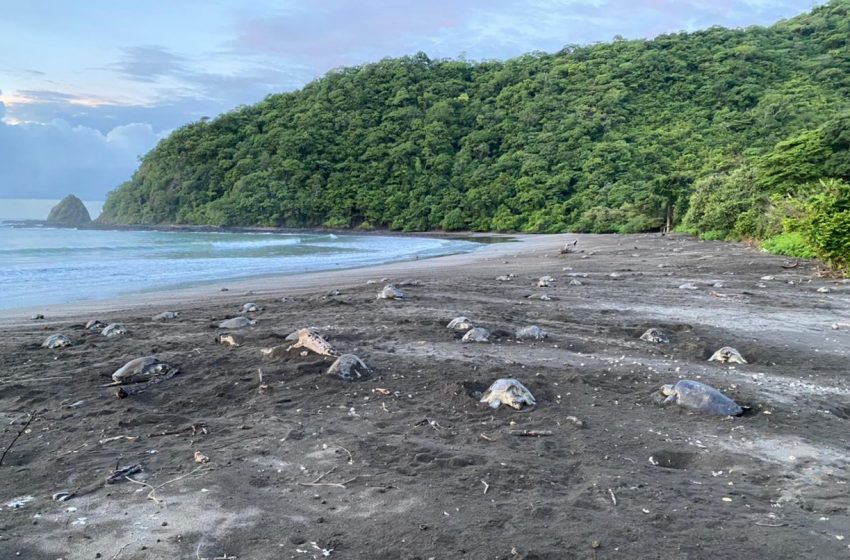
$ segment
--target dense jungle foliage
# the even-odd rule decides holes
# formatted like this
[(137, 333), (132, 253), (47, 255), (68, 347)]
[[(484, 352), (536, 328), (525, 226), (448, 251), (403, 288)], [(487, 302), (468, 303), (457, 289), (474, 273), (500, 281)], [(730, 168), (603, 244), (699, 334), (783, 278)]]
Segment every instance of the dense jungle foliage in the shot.
[(701, 32), (664, 35), (652, 40), (615, 40), (606, 44), (566, 47), (556, 54), (532, 53), (506, 61), (431, 60), (424, 54), (332, 71), (295, 92), (271, 95), (262, 102), (179, 128), (145, 156), (133, 178), (108, 195), (101, 223), (158, 223), (390, 229), (410, 231), (443, 230), (638, 232), (672, 226), (711, 238), (768, 239), (779, 252), (818, 254), (838, 267), (847, 267), (850, 222), (850, 0), (834, 0), (812, 12), (771, 26), (732, 30), (716, 27)]

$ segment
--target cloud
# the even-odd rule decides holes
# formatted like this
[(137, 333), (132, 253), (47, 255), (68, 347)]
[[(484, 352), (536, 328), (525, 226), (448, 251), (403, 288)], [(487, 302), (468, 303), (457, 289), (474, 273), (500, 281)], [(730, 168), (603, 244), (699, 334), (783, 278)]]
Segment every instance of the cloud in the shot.
[(153, 147), (160, 138), (149, 125), (137, 123), (117, 126), (106, 134), (92, 128), (71, 125), (65, 121), (55, 120), (45, 124), (27, 123), (15, 125), (0, 122), (0, 159), (3, 165), (0, 174), (0, 198), (56, 198), (72, 193), (89, 200), (103, 199), (106, 193), (130, 177), (138, 163), (137, 158)]
[(317, 74), (336, 66), (357, 64), (424, 50), (434, 58), (453, 57), (465, 52), (472, 59), (506, 58), (533, 51), (556, 51), (569, 44), (585, 44), (610, 40), (616, 35), (632, 38), (650, 38), (663, 33), (694, 30), (715, 25), (731, 27), (772, 23), (780, 18), (793, 16), (811, 8), (811, 0), (530, 0), (440, 0), (403, 4), (390, 0), (363, 2), (352, 0), (317, 0), (309, 3), (299, 3), (277, 12), (246, 14), (237, 19), (229, 47), (236, 53), (272, 56), (288, 63), (295, 62), (311, 67)]
[(167, 76), (179, 76), (187, 73), (188, 69), (184, 58), (173, 53), (164, 47), (156, 45), (148, 45), (124, 48), (121, 59), (113, 66), (120, 74), (132, 80), (144, 82), (154, 82), (159, 78)]

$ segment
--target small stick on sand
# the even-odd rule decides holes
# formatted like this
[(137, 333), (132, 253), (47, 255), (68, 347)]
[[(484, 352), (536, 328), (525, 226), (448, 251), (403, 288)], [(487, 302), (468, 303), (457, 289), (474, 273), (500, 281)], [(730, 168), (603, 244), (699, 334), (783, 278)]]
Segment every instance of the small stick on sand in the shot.
[(493, 439), (482, 433), (478, 435), (480, 436), (479, 437), (484, 440), (487, 441), (491, 442), (494, 441)]
[(5, 383), (15, 383), (36, 382), (41, 383), (47, 381), (59, 380), (66, 379), (72, 379), (74, 376), (58, 376), (56, 377), (48, 377), (25, 379), (18, 379), (0, 380), (0, 382)]
[(758, 526), (775, 528), (787, 526), (787, 523), (772, 524), (759, 522), (755, 522), (754, 524)]
[(484, 492), (485, 496), (488, 491), (490, 486), (486, 481), (482, 480), (481, 481), (481, 482), (484, 486)]
[(98, 443), (102, 445), (109, 442), (125, 439), (130, 441), (134, 441), (140, 438), (140, 436), (134, 436), (118, 435), (120, 436), (115, 436), (99, 440)]
[(608, 491), (610, 495), (613, 505), (616, 506), (617, 504), (617, 500), (615, 495), (612, 489), (609, 488)]
[(154, 496), (154, 493), (159, 489), (167, 485), (180, 480), (202, 470), (209, 470), (205, 467), (199, 467), (190, 472), (165, 482), (155, 487), (145, 482), (133, 479), (125, 475), (125, 479), (131, 482), (149, 487), (151, 490), (147, 497), (157, 503), (161, 503), (162, 501)]
[(179, 429), (174, 430), (148, 434), (147, 438), (148, 437), (154, 437), (174, 435), (178, 435), (191, 429), (193, 437), (200, 426), (202, 433), (207, 434), (206, 429), (204, 423), (200, 423), (198, 424), (189, 426)]
[(553, 432), (549, 430), (512, 430), (508, 434), (512, 435), (524, 437), (537, 437), (552, 436)]
[(305, 486), (328, 486), (335, 487), (346, 488), (345, 485), (355, 481), (357, 477), (351, 479), (343, 482), (335, 483), (326, 483), (320, 482), (322, 479), (336, 470), (336, 467), (333, 468), (317, 477), (314, 481), (310, 482), (299, 482), (298, 484)]
[(0, 457), (0, 466), (2, 466), (3, 461), (8, 452), (9, 452), (15, 443), (26, 430), (35, 418), (38, 411), (34, 410), (30, 414), (28, 420), (17, 434), (12, 440), (6, 448)]
[(353, 459), (353, 455), (348, 449), (337, 443), (331, 443), (326, 445), (331, 445), (343, 450), (347, 453), (349, 458), (348, 463), (350, 465), (354, 463)]
[(116, 560), (128, 546), (137, 542), (139, 541), (132, 541), (126, 543), (120, 547), (111, 560)]

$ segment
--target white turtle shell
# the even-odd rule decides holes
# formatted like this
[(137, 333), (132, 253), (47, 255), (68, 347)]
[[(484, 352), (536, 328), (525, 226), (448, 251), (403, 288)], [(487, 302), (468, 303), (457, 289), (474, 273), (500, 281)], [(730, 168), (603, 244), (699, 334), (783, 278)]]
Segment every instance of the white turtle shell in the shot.
[(495, 381), (482, 396), (480, 402), (489, 404), (490, 407), (497, 409), (500, 405), (504, 404), (518, 410), (522, 408), (523, 405), (534, 406), (536, 401), (533, 395), (522, 383), (515, 379), (511, 378), (503, 378)]
[(719, 349), (709, 358), (709, 361), (718, 361), (722, 363), (729, 363), (746, 364), (748, 363), (743, 357), (735, 348), (726, 346)]
[(466, 331), (470, 329), (475, 328), (471, 320), (464, 316), (458, 316), (448, 323), (447, 328), (450, 329), (460, 331)]

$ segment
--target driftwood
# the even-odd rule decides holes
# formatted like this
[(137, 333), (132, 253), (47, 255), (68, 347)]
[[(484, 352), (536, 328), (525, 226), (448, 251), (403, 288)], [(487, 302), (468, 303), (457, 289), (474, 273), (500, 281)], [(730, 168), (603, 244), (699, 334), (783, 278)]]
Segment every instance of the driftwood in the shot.
[(2, 466), (2, 463), (8, 453), (19, 438), (24, 433), (35, 418), (37, 413), (35, 411), (31, 412), (28, 420), (21, 429), (16, 435), (5, 449), (0, 457), (0, 466)]

